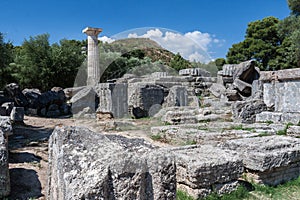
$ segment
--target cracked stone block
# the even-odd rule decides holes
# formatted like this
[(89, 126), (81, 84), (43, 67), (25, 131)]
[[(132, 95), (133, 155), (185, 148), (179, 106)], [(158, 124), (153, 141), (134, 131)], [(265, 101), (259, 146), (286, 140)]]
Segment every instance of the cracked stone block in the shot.
[[(229, 191), (230, 187), (224, 185), (229, 184), (233, 184), (231, 183), (236, 182), (243, 172), (243, 164), (241, 159), (236, 152), (228, 150), (224, 150), (220, 148), (210, 145), (203, 145), (199, 146), (182, 147), (177, 149), (171, 150), (176, 154), (177, 176), (177, 182), (179, 188), (186, 191), (191, 195), (196, 198), (202, 198), (206, 196), (212, 192), (222, 193), (222, 191)], [(232, 186), (232, 190), (230, 192), (237, 188)], [(215, 188), (215, 191), (210, 189)]]
[(230, 140), (225, 143), (224, 146), (227, 149), (235, 150), (239, 152), (240, 156), (243, 160), (244, 166), (248, 173), (248, 177), (254, 181), (265, 184), (270, 185), (277, 185), (285, 182), (299, 177), (300, 173), (300, 139), (287, 136), (267, 136), (265, 137), (259, 137), (249, 138)]
[(121, 136), (113, 135), (105, 135), (93, 132), (85, 128), (77, 127), (57, 127), (54, 131), (50, 138), (49, 145), (49, 160), (48, 199), (53, 200), (102, 199), (145, 199), (143, 200), (151, 199), (155, 200), (162, 199), (176, 199), (176, 170), (174, 156), (166, 151), (160, 150), (141, 139), (129, 139)]

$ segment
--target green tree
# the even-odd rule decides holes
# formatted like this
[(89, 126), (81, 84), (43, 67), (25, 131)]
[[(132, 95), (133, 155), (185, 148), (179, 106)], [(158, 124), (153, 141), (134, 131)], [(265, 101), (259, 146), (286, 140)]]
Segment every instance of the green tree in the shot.
[(30, 40), (25, 40), (21, 46), (16, 53), (15, 62), (11, 66), (14, 78), (18, 81), (21, 86), (32, 87), (36, 87), (40, 89), (44, 90), (49, 88), (53, 72), (50, 67), (52, 65), (51, 60), (51, 48), (49, 42), (49, 34), (39, 35), (34, 37), (30, 37)]
[(215, 63), (218, 68), (218, 70), (222, 70), (223, 65), (226, 64), (226, 60), (223, 58), (217, 58), (215, 61)]
[(83, 63), (85, 56), (82, 52), (82, 48), (85, 44), (84, 45), (84, 41), (70, 40), (62, 39), (59, 44), (56, 43), (51, 46), (51, 70), (53, 73), (48, 74), (53, 77), (52, 78), (50, 85), (53, 86), (68, 87), (72, 87), (74, 84), (75, 78), (78, 72), (79, 68)]
[(272, 17), (268, 17), (261, 20), (259, 20), (249, 23), (246, 32), (245, 40), (237, 44), (234, 44), (229, 50), (227, 54), (227, 62), (231, 64), (238, 63), (248, 60), (253, 59), (257, 60), (261, 69), (269, 69), (269, 62), (276, 58), (277, 54), (276, 53), (277, 48), (281, 45), (282, 39), (278, 33), (278, 29), (279, 19)]
[(6, 42), (5, 43), (3, 34), (0, 31), (0, 86), (1, 88), (5, 85), (10, 82), (12, 82), (12, 78), (10, 74), (9, 68), (9, 64), (13, 61), (13, 46), (10, 42)]
[(190, 62), (186, 60), (178, 53), (171, 59), (170, 63), (170, 67), (178, 71), (182, 69), (191, 68), (191, 66)]
[(44, 34), (33, 37), (30, 37), (30, 39), (23, 42), (22, 46), (15, 48), (15, 56), (14, 63), (10, 63), (11, 74), (22, 87), (27, 87), (38, 88), (44, 91), (50, 89), (55, 86), (63, 87), (64, 88), (73, 86), (79, 68), (82, 64), (86, 56), (82, 54), (81, 48), (85, 45), (85, 41), (68, 40), (64, 39), (59, 42), (59, 44), (56, 43), (50, 46), (49, 41), (49, 34)]
[(291, 9), (292, 13), (293, 14), (298, 16), (300, 13), (300, 1), (298, 0), (288, 0), (288, 4), (290, 9)]

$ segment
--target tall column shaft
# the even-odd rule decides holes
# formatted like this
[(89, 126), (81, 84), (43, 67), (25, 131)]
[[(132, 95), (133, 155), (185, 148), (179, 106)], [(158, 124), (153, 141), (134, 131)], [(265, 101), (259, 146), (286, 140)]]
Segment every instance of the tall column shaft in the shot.
[(100, 79), (100, 65), (99, 60), (100, 62), (99, 54), (98, 41), (98, 35), (102, 30), (103, 29), (95, 28), (91, 28), (89, 27), (85, 29), (84, 28), (83, 33), (86, 33), (88, 37), (88, 49), (87, 68), (87, 85), (94, 85), (98, 83)]

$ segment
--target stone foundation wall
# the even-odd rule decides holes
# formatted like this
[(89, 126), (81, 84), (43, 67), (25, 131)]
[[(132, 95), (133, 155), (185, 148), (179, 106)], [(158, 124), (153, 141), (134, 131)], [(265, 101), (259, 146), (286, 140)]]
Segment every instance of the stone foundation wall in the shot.
[(256, 182), (256, 183), (274, 186), (294, 179), (300, 176), (300, 160), (299, 162), (295, 162), (290, 164), (286, 166), (280, 167), (267, 171), (263, 172), (247, 170), (246, 177), (247, 180)]
[(230, 140), (225, 143), (224, 146), (227, 150), (227, 148), (238, 151), (243, 162), (248, 179), (256, 182), (271, 185), (276, 185), (299, 177), (300, 173), (300, 139), (286, 136), (268, 136), (266, 137), (260, 137)]

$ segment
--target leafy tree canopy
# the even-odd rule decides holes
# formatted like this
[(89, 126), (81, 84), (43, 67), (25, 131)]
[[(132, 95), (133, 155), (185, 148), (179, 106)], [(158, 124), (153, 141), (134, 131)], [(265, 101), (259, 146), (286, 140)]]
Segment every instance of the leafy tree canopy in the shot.
[(300, 13), (300, 1), (298, 0), (288, 0), (288, 4), (290, 9), (291, 9), (292, 13), (293, 14), (298, 16)]

